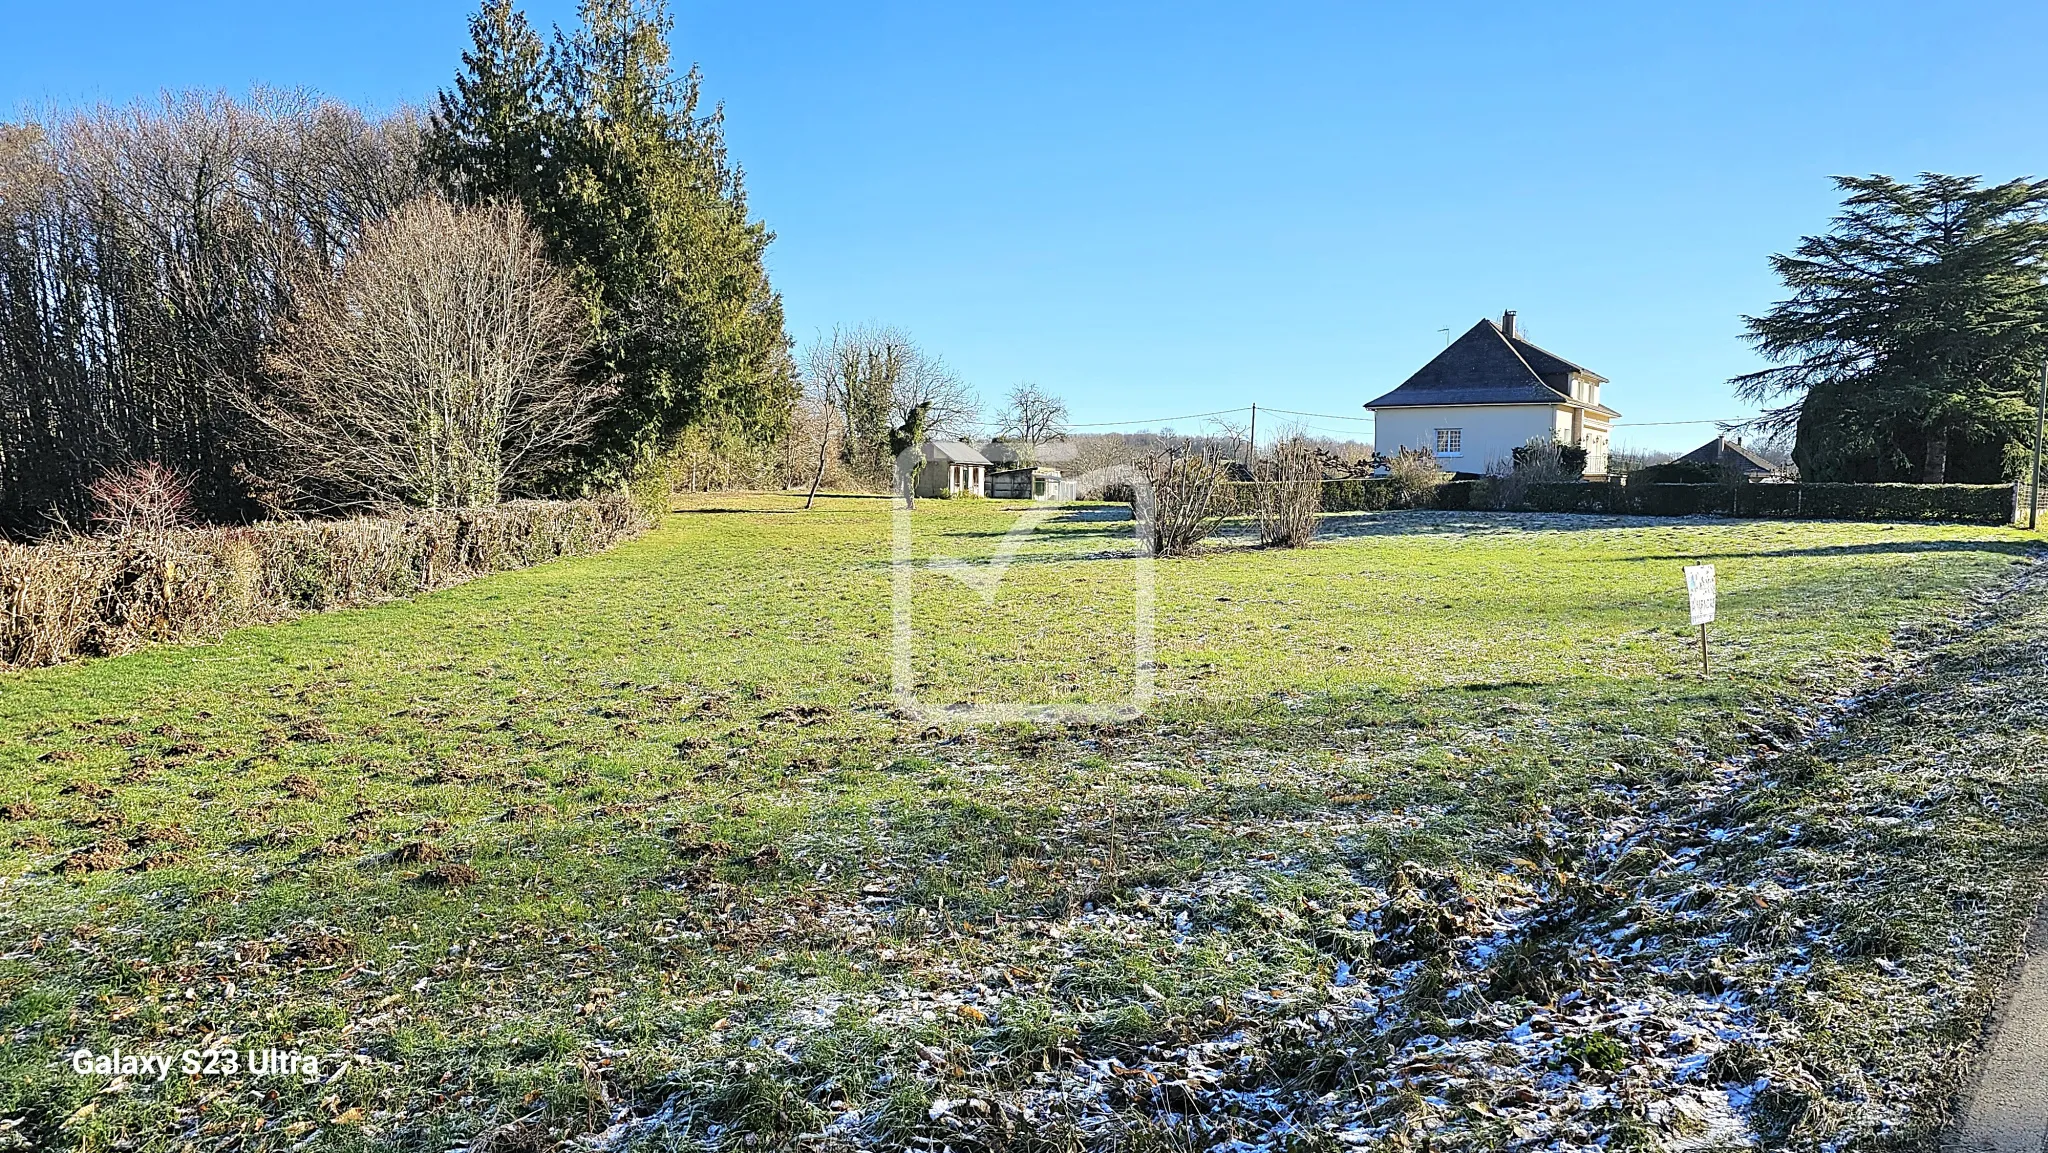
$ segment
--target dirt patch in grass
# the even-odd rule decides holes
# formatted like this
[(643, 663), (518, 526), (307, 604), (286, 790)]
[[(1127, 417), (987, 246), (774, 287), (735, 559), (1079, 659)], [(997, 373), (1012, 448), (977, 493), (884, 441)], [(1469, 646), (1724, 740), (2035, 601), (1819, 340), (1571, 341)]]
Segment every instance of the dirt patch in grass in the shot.
[(279, 788), (293, 797), (309, 800), (318, 800), (324, 795), (323, 791), (311, 777), (301, 773), (287, 775), (279, 784)]
[(483, 879), (476, 868), (462, 862), (446, 862), (421, 874), (417, 879), (419, 883), (430, 887), (455, 888), (477, 884)]
[(58, 871), (69, 874), (82, 874), (119, 869), (126, 864), (126, 847), (121, 841), (109, 840), (76, 849), (64, 856), (58, 864)]
[(399, 863), (425, 863), (439, 861), (445, 859), (445, 853), (437, 846), (429, 842), (415, 841), (402, 846), (386, 855), (388, 861)]

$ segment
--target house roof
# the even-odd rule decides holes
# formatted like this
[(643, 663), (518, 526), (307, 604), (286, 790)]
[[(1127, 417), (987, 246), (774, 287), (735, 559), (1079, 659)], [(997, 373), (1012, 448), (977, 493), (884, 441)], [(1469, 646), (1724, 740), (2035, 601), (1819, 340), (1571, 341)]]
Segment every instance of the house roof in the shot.
[(1574, 405), (1608, 415), (1620, 415), (1604, 406), (1577, 401), (1544, 378), (1549, 377), (1569, 388), (1569, 376), (1578, 373), (1604, 384), (1603, 377), (1516, 336), (1510, 336), (1489, 318), (1481, 320), (1395, 389), (1365, 404), (1368, 409), (1457, 405), (1506, 404)]
[(989, 466), (991, 462), (973, 447), (961, 441), (929, 439), (921, 445), (926, 462), (944, 462), (954, 464)]
[(1738, 443), (1721, 436), (1677, 458), (1676, 462), (1705, 464), (1710, 466), (1731, 468), (1747, 473), (1776, 473), (1780, 471), (1778, 466)]

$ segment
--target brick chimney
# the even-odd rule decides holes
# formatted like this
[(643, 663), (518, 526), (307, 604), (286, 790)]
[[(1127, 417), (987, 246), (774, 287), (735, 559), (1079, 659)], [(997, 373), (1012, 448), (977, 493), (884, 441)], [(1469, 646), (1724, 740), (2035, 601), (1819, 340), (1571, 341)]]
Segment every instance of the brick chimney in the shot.
[(1516, 314), (1515, 310), (1506, 310), (1503, 314), (1500, 327), (1506, 338), (1513, 339), (1517, 337)]

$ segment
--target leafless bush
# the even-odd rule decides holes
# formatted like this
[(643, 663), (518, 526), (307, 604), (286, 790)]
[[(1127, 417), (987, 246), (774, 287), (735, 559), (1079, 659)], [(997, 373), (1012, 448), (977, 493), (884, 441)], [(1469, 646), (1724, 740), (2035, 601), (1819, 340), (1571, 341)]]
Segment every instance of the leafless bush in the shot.
[(106, 473), (90, 485), (88, 491), (95, 504), (94, 520), (108, 535), (125, 538), (143, 537), (155, 540), (188, 523), (191, 495), (190, 484), (181, 474), (153, 461)]
[(276, 390), (247, 407), (272, 448), (260, 471), (300, 499), (342, 506), (477, 507), (526, 491), (588, 433), (601, 402), (571, 371), (585, 344), (585, 325), (575, 298), (544, 255), (541, 241), (515, 207), (459, 208), (435, 196), (406, 204), (390, 221), (372, 226), (339, 275), (299, 283), (301, 315), (268, 361)]
[(1297, 435), (1275, 445), (1269, 455), (1257, 462), (1253, 484), (1262, 544), (1301, 548), (1313, 541), (1321, 504), (1324, 459), (1316, 445)]
[(1200, 453), (1183, 447), (1170, 449), (1145, 457), (1134, 466), (1146, 485), (1138, 486), (1136, 511), (1141, 537), (1155, 556), (1179, 556), (1192, 553), (1220, 522), (1223, 514), (1217, 503), (1218, 490), (1227, 473), (1220, 463)]
[(647, 523), (625, 497), (571, 502), (508, 502), (486, 510), (418, 511), (399, 516), (266, 523), (244, 528), (175, 529), (158, 536), (69, 537), (31, 546), (0, 544), (0, 666), (30, 666), (122, 652), (150, 642), (208, 637), (230, 628), (308, 611), (405, 597), (491, 572), (518, 568), (561, 556), (598, 552), (636, 533)]
[(1513, 509), (1522, 507), (1533, 485), (1577, 480), (1580, 476), (1568, 467), (1565, 457), (1565, 447), (1553, 438), (1535, 437), (1515, 449), (1511, 457), (1488, 462), (1487, 502), (1496, 509)]
[(1443, 473), (1433, 453), (1426, 449), (1403, 449), (1388, 463), (1389, 478), (1393, 483), (1396, 506), (1408, 508), (1429, 508), (1435, 503), (1436, 493), (1444, 479)]

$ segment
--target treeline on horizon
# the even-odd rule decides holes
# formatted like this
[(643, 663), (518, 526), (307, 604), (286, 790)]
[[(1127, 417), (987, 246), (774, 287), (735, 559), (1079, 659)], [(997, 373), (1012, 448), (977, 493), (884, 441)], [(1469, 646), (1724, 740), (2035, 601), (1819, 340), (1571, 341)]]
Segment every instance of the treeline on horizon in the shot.
[[(160, 469), (195, 518), (219, 523), (377, 506), (459, 507), (507, 498), (656, 490), (680, 470), (705, 485), (839, 479), (879, 487), (889, 441), (916, 412), (934, 433), (990, 428), (1032, 444), (1066, 435), (1065, 405), (1030, 382), (1017, 385), (1000, 422), (979, 423), (972, 387), (896, 328), (843, 327), (796, 358), (763, 257), (773, 234), (753, 216), (717, 110), (703, 106), (699, 73), (673, 64), (663, 0), (583, 0), (576, 27), (543, 36), (509, 0), (487, 0), (471, 20), (472, 42), (432, 109), (373, 114), (297, 91), (167, 95), (155, 102), (57, 113), (0, 125), (0, 531), (29, 535), (103, 516), (92, 490), (124, 470)], [(1747, 338), (1772, 366), (1731, 381), (1737, 396), (1772, 406), (1754, 427), (1791, 445), (1802, 478), (1816, 481), (2001, 482), (2027, 475), (2048, 332), (2048, 182), (1926, 174), (1837, 178), (1844, 206), (1827, 231), (1770, 260), (1789, 295), (1745, 324)], [(1090, 457), (1138, 453), (1141, 445), (1092, 437)]]
[[(373, 114), (298, 92), (167, 95), (155, 102), (61, 113), (0, 126), (0, 528), (26, 532), (89, 518), (93, 481), (141, 462), (158, 462), (187, 481), (194, 516), (239, 522), (279, 511), (323, 511), (366, 501), (346, 482), (291, 467), (302, 447), (277, 435), (283, 342), (308, 322), (306, 302), (338, 283), (365, 237), (404, 238), (390, 223), (424, 201), (519, 210), (497, 237), (533, 235), (575, 306), (574, 352), (560, 388), (591, 402), (544, 467), (517, 475), (518, 495), (578, 495), (616, 487), (656, 464), (685, 435), (744, 448), (772, 443), (786, 432), (800, 390), (780, 305), (762, 260), (772, 234), (749, 214), (739, 170), (727, 155), (719, 110), (702, 108), (698, 73), (673, 67), (661, 3), (585, 0), (578, 27), (544, 38), (508, 0), (490, 0), (470, 21), (474, 44), (433, 110)], [(434, 270), (405, 270), (416, 292)], [(531, 270), (494, 270), (534, 281)]]

